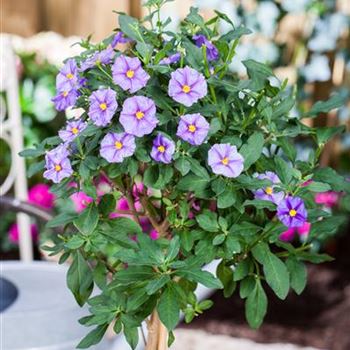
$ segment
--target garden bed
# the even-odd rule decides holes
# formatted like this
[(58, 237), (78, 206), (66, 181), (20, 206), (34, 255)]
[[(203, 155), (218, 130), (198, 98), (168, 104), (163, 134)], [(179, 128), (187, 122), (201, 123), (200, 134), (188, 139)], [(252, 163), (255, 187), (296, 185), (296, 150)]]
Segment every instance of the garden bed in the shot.
[(213, 295), (214, 307), (188, 325), (182, 327), (200, 328), (211, 333), (227, 335), (240, 338), (246, 338), (263, 343), (270, 343), (281, 342), (292, 343), (304, 346), (310, 346), (322, 349), (341, 350), (350, 349), (350, 338), (349, 334), (350, 324), (350, 261), (349, 257), (350, 243), (350, 233), (341, 237), (335, 242), (328, 245), (328, 253), (335, 257), (336, 261), (315, 266), (308, 266), (309, 282), (301, 297), (291, 293), (284, 302), (280, 300), (266, 289), (268, 293), (269, 303), (268, 311), (265, 321), (259, 330), (252, 330), (247, 324), (244, 317), (244, 302), (236, 296), (225, 300), (219, 292)]

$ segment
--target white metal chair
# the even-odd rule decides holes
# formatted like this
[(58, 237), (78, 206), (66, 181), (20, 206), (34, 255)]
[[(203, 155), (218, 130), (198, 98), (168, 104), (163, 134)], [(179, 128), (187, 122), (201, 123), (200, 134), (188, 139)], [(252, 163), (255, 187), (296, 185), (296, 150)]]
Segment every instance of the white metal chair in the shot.
[[(27, 185), (25, 163), (24, 159), (17, 154), (23, 150), (23, 131), (21, 121), (21, 113), (19, 100), (18, 81), (15, 56), (13, 52), (10, 38), (5, 35), (0, 35), (0, 91), (5, 93), (5, 100), (0, 96), (0, 136), (9, 146), (11, 150), (11, 166), (8, 174), (4, 181), (0, 186), (0, 196), (2, 197), (13, 188), (15, 198), (19, 200), (27, 200)], [(19, 229), (19, 241), (20, 259), (25, 262), (33, 261), (33, 255), (32, 242), (30, 230), (30, 217), (23, 213), (17, 213), (17, 221)], [(0, 150), (2, 158), (4, 155), (4, 150)]]

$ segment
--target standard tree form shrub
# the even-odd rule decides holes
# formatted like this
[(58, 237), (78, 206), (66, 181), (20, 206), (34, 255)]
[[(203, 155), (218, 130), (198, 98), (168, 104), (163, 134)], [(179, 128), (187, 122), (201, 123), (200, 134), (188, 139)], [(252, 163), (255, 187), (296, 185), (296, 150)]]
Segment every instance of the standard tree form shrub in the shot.
[[(249, 34), (248, 28), (235, 26), (224, 14), (217, 12), (215, 17), (206, 22), (194, 7), (181, 24), (178, 33), (169, 32), (159, 18), (159, 8), (166, 0), (149, 0), (150, 15), (141, 21), (123, 14), (119, 15), (120, 31), (95, 46), (87, 40), (80, 43), (86, 50), (79, 56), (68, 59), (57, 77), (57, 96), (53, 99), (57, 109), (81, 108), (85, 111), (79, 119), (70, 120), (57, 137), (46, 139), (34, 149), (23, 151), (21, 155), (31, 157), (46, 156), (34, 169), (38, 171), (45, 167), (44, 176), (53, 182), (52, 191), (57, 197), (67, 198), (75, 192), (84, 193), (91, 199), (84, 210), (76, 214), (60, 214), (48, 226), (65, 226), (60, 243), (52, 247), (46, 247), (53, 255), (60, 254), (60, 263), (70, 261), (67, 283), (80, 306), (88, 303), (90, 314), (79, 321), (83, 324), (96, 327), (79, 343), (78, 348), (85, 348), (99, 342), (111, 324), (116, 333), (123, 332), (132, 349), (139, 343), (138, 328), (145, 319), (148, 325), (147, 350), (165, 349), (174, 340), (173, 332), (183, 311), (187, 323), (212, 305), (209, 300), (198, 301), (194, 293), (198, 284), (222, 290), (226, 298), (237, 292), (246, 302), (246, 319), (253, 328), (260, 327), (267, 310), (266, 288), (271, 288), (280, 299), (285, 299), (291, 289), (300, 295), (306, 284), (305, 261), (315, 263), (331, 260), (330, 256), (316, 253), (312, 246), (313, 237), (335, 229), (342, 223), (342, 218), (332, 216), (313, 200), (315, 192), (350, 191), (350, 184), (330, 168), (318, 168), (318, 159), (326, 142), (344, 128), (310, 128), (303, 123), (303, 118), (311, 118), (343, 105), (339, 96), (317, 103), (300, 118), (290, 117), (289, 112), (295, 103), (294, 92), (287, 88), (287, 81), (279, 82), (269, 67), (253, 60), (243, 61), (249, 78), (241, 80), (229, 71), (229, 63), (235, 59), (235, 49), (241, 36)], [(294, 144), (300, 139), (308, 139), (314, 148), (307, 161), (299, 161)], [(280, 235), (289, 229), (303, 231), (302, 242), (286, 243)], [(203, 270), (203, 266), (216, 260), (220, 261), (215, 275)], [(102, 180), (109, 185), (110, 193), (102, 194), (95, 187)], [(231, 30), (222, 35), (218, 30), (221, 20), (231, 26)], [(95, 285), (97, 294), (90, 297)]]

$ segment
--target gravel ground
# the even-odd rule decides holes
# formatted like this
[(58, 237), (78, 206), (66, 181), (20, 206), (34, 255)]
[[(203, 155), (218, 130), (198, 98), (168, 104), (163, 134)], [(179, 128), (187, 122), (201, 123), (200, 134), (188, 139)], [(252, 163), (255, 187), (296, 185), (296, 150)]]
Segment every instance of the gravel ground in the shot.
[(174, 350), (211, 350), (215, 349), (222, 350), (321, 350), (310, 347), (301, 347), (291, 344), (273, 343), (275, 344), (262, 344), (256, 343), (250, 340), (235, 338), (223, 335), (214, 335), (200, 330), (182, 329), (177, 329), (175, 332), (175, 341), (171, 349)]

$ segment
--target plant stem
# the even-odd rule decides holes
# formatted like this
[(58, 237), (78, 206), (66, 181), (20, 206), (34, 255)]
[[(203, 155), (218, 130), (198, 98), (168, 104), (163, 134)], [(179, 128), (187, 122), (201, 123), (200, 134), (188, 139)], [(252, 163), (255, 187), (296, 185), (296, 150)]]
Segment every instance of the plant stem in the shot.
[(167, 344), (168, 338), (168, 333), (167, 329), (159, 319), (158, 338), (158, 349), (156, 350), (167, 350), (168, 348)]
[(158, 331), (160, 322), (156, 311), (155, 309), (151, 315), (150, 319), (147, 323), (148, 335), (147, 339), (146, 350), (157, 350), (158, 340)]

